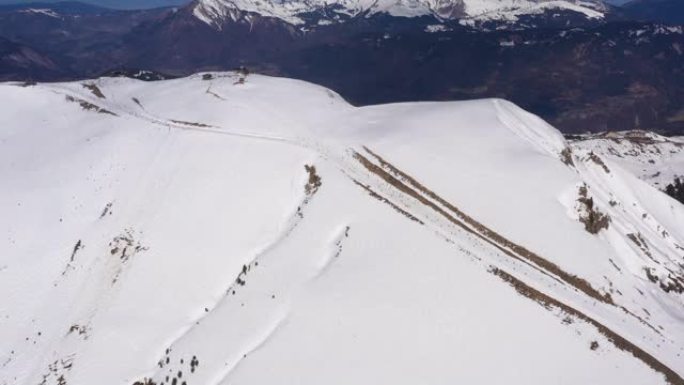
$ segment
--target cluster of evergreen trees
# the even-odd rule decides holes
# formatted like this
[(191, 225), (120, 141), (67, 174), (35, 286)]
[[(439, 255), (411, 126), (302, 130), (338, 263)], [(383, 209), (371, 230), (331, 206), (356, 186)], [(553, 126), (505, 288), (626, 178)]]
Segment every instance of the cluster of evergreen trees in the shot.
[(684, 183), (680, 177), (676, 177), (673, 183), (666, 186), (665, 191), (666, 193), (680, 202), (684, 204)]

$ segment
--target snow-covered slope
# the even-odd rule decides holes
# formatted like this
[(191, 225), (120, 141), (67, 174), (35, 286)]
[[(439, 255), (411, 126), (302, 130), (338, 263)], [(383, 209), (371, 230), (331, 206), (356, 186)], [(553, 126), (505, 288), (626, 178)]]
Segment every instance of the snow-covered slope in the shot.
[(578, 136), (572, 140), (571, 144), (576, 150), (587, 154), (592, 152), (615, 163), (628, 170), (641, 179), (661, 190), (674, 181), (678, 177), (684, 177), (684, 138), (669, 138), (651, 132), (641, 131), (628, 131), (624, 132), (612, 132), (600, 134)]
[(320, 13), (319, 21), (330, 22), (341, 21), (350, 16), (371, 15), (378, 13), (385, 13), (393, 16), (408, 17), (431, 15), (441, 19), (464, 19), (476, 21), (498, 20), (507, 21), (515, 21), (519, 16), (539, 14), (548, 11), (568, 11), (577, 13), (587, 18), (596, 19), (603, 18), (607, 8), (601, 0), (337, 0), (333, 2), (317, 0), (197, 0), (193, 5), (193, 12), (196, 17), (209, 24), (220, 28), (221, 24), (227, 20), (240, 20), (244, 12), (277, 18), (291, 24), (303, 24), (305, 14)]
[(683, 305), (684, 207), (613, 163), (569, 148), (560, 133), (536, 117), (501, 99), (446, 103), (412, 103), (354, 108), (330, 90), (293, 80), (219, 72), (153, 83), (120, 78), (22, 87), (16, 84), (0, 84), (0, 104), (6, 107), (0, 118), (0, 249), (0, 384), (323, 384), (382, 383), (633, 384), (684, 383), (684, 310)]

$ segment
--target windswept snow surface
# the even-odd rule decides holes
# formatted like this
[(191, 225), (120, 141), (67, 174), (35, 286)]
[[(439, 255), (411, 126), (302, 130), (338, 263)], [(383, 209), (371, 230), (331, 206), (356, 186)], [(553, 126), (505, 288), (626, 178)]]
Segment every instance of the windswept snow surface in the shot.
[[(354, 108), (330, 90), (299, 81), (233, 73), (214, 73), (152, 83), (118, 78), (25, 87), (8, 83), (0, 85), (0, 175), (0, 248), (0, 384), (176, 384), (512, 384), (683, 384), (684, 310), (681, 291), (684, 236), (684, 207), (611, 161), (602, 162), (568, 146), (560, 133), (538, 118), (503, 100), (438, 103), (410, 103)], [(609, 226), (594, 234), (584, 230), (581, 196), (592, 199), (592, 209), (610, 217)]]

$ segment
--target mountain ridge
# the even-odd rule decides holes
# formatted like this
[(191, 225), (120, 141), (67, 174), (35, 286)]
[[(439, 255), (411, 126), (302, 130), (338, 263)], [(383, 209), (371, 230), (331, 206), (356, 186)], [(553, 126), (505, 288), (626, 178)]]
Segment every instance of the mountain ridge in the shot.
[(226, 20), (236, 21), (240, 19), (240, 11), (262, 16), (277, 18), (293, 25), (307, 24), (299, 15), (319, 14), (318, 18), (313, 21), (317, 24), (343, 22), (346, 18), (362, 16), (366, 17), (378, 13), (384, 13), (397, 17), (433, 16), (438, 20), (456, 20), (463, 19), (465, 23), (493, 21), (517, 21), (519, 16), (539, 14), (546, 11), (563, 10), (580, 14), (589, 19), (603, 19), (608, 8), (601, 0), (584, 1), (574, 0), (512, 0), (505, 2), (490, 0), (381, 0), (370, 1), (358, 0), (340, 0), (335, 2), (321, 1), (296, 1), (292, 0), (278, 1), (226, 0), (195, 0), (189, 6), (197, 18), (219, 29)]
[[(15, 70), (9, 65), (0, 65), (0, 78), (7, 80), (70, 80), (95, 77), (110, 73), (136, 73), (141, 70), (171, 76), (187, 76), (198, 71), (227, 70), (244, 67), (263, 74), (298, 78), (327, 86), (342, 93), (347, 100), (357, 105), (416, 100), (454, 100), (493, 97), (509, 99), (542, 116), (565, 132), (647, 129), (670, 135), (684, 132), (684, 122), (679, 117), (682, 108), (684, 38), (681, 27), (646, 22), (616, 21), (616, 14), (604, 20), (587, 19), (575, 13), (559, 12), (521, 16), (515, 22), (485, 21), (462, 25), (463, 20), (441, 20), (434, 16), (394, 17), (382, 12), (352, 17), (326, 9), (329, 15), (318, 13), (303, 15), (306, 25), (294, 25), (277, 18), (239, 11), (218, 28), (196, 19), (191, 6), (143, 11), (115, 11), (78, 15), (60, 14), (59, 7), (48, 8), (59, 17), (38, 12), (0, 11), (0, 35), (39, 53), (55, 65), (58, 70), (33, 74)], [(328, 15), (341, 16), (341, 22), (317, 24)]]
[[(449, 379), (544, 384), (558, 375), (571, 382), (683, 383), (681, 354), (684, 277), (682, 262), (684, 207), (611, 160), (587, 149), (570, 146), (559, 132), (539, 118), (502, 99), (351, 107), (333, 90), (300, 81), (234, 72), (211, 72), (180, 79), (146, 82), (121, 77), (36, 85), (0, 83), (0, 103), (13, 107), (0, 117), (0, 176), (11, 183), (0, 194), (3, 258), (0, 262), (0, 291), (15, 299), (0, 310), (3, 318), (0, 380), (19, 384), (100, 383), (106, 384), (261, 383), (294, 378), (299, 384), (350, 383), (369, 379), (400, 384)], [(603, 217), (611, 219), (597, 227), (591, 222)]]

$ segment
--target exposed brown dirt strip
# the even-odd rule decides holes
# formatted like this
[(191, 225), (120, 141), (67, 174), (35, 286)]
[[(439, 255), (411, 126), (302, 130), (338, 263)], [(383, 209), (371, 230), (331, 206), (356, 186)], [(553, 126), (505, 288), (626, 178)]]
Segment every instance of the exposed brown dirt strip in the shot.
[(193, 122), (178, 120), (171, 119), (170, 121), (176, 124), (204, 128), (216, 128), (216, 127), (202, 123)]
[(649, 328), (656, 333), (662, 337), (663, 336), (661, 332), (648, 322), (641, 317), (625, 308), (624, 306), (619, 306), (620, 309), (627, 314), (633, 317), (639, 321), (641, 323)]
[[(468, 230), (473, 229), (472, 233), (479, 235), (490, 243), (494, 245), (508, 255), (520, 260), (525, 260), (556, 276), (589, 296), (599, 301), (614, 305), (610, 293), (602, 294), (592, 287), (588, 281), (564, 271), (557, 265), (521, 246), (511, 241), (489, 228), (485, 226), (427, 188), (409, 175), (403, 172), (369, 149), (365, 147), (363, 148), (376, 159), (382, 167), (377, 166), (361, 155), (356, 152), (355, 157), (370, 171), (380, 176), (394, 186), (406, 193), (413, 196), (417, 195), (422, 197), (421, 202), (435, 209), (453, 222), (457, 222), (452, 216), (447, 214), (433, 203), (423, 197), (397, 179), (400, 178), (425, 195), (446, 208), (469, 226), (465, 226)], [(389, 175), (388, 181), (386, 169), (398, 178)], [(403, 188), (398, 187), (400, 184)]]
[(369, 193), (373, 197), (384, 203), (388, 204), (390, 206), (395, 210), (401, 214), (405, 216), (411, 220), (424, 225), (422, 221), (406, 211), (402, 209), (391, 201), (372, 190), (369, 185), (365, 185), (354, 179), (352, 179), (354, 183), (361, 187)]
[(525, 264), (543, 274), (555, 280), (561, 284), (565, 283), (541, 268), (514, 254), (510, 251), (502, 247), (471, 228), (451, 215), (443, 209), (433, 202), (403, 183), (380, 167), (376, 165), (361, 154), (355, 153), (354, 156), (367, 170), (383, 179), (389, 184), (396, 188), (400, 191), (408, 195), (434, 210), (452, 223), (458, 226), (464, 230), (496, 248), (503, 253)]
[(491, 272), (509, 284), (520, 294), (528, 298), (533, 300), (548, 309), (557, 308), (590, 324), (597, 328), (600, 333), (604, 336), (619, 349), (630, 353), (636, 358), (643, 362), (654, 370), (664, 375), (668, 383), (674, 385), (684, 385), (684, 379), (677, 373), (648, 353), (613, 331), (606, 326), (597, 321), (578, 310), (555, 299), (529, 286), (523, 282), (504, 271), (498, 268), (492, 267)]

